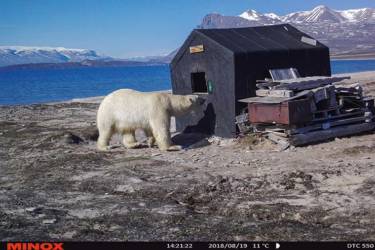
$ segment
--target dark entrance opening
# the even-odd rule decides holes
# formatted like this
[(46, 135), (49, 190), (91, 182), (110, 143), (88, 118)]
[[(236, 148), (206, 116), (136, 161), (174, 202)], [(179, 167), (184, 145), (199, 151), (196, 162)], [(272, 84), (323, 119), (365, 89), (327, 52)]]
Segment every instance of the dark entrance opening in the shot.
[(208, 92), (207, 87), (205, 72), (197, 72), (195, 73), (191, 73), (191, 78), (192, 92), (195, 93), (206, 93)]

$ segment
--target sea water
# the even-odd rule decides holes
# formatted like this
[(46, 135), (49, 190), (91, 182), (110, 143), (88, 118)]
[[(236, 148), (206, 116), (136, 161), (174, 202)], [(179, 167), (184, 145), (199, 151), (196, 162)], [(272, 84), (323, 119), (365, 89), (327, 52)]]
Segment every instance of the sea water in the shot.
[[(171, 89), (171, 83), (169, 66), (165, 65), (163, 66), (120, 67), (97, 67), (77, 68), (55, 69), (22, 69), (0, 70), (0, 105), (6, 105), (27, 104), (53, 102), (96, 96), (103, 96), (117, 89), (124, 88), (129, 88), (141, 91), (153, 91)], [(375, 70), (375, 60), (344, 60), (342, 61), (332, 61), (331, 65), (333, 73), (348, 73)]]

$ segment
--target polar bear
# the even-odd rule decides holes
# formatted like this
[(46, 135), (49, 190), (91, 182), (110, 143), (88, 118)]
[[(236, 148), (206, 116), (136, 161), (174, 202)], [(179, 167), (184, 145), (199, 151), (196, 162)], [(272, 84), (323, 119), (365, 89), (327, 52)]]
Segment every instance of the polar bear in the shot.
[(148, 138), (148, 144), (151, 148), (156, 140), (156, 142), (160, 150), (178, 150), (182, 148), (176, 145), (172, 145), (170, 130), (170, 120), (171, 116), (180, 116), (196, 109), (204, 103), (204, 99), (194, 95), (176, 95), (158, 92), (152, 92), (146, 93), (128, 89), (121, 89), (111, 93), (103, 99), (99, 107), (97, 115), (97, 126), (99, 133), (99, 137), (97, 143), (98, 150), (105, 151), (113, 134), (118, 133), (122, 134), (123, 138), (123, 143), (126, 148), (135, 148), (140, 146), (135, 137), (135, 129), (143, 129)]

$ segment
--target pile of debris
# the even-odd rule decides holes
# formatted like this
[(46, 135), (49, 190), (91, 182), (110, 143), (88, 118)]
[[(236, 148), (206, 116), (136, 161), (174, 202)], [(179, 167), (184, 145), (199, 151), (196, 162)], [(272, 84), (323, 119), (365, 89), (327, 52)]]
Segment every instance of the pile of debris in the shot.
[(256, 95), (258, 96), (241, 100), (239, 101), (248, 103), (248, 108), (246, 113), (237, 117), (237, 122), (240, 132), (250, 131), (263, 134), (268, 138), (286, 148), (290, 145), (296, 146), (309, 144), (337, 137), (352, 135), (372, 130), (375, 128), (374, 117), (375, 111), (373, 98), (364, 96), (362, 88), (358, 84), (354, 84), (349, 86), (340, 85), (340, 82), (351, 77), (306, 77), (302, 78), (297, 76), (296, 78), (284, 80), (275, 80), (267, 79), (263, 81), (258, 81)]

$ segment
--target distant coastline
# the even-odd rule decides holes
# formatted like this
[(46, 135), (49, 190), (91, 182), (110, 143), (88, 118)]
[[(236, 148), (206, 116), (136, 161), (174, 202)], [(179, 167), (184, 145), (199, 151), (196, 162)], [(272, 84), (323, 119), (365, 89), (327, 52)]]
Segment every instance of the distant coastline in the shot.
[[(127, 67), (148, 66), (169, 65), (169, 62), (165, 61), (145, 61), (117, 60), (106, 61), (98, 60), (87, 60), (80, 62), (75, 62), (53, 63), (40, 63), (20, 64), (4, 66), (0, 67), (0, 71), (16, 70), (23, 69), (59, 69), (76, 68), (99, 67)], [(337, 61), (340, 60), (375, 60), (375, 52), (368, 52), (370, 53), (352, 54), (348, 53), (336, 54), (331, 54), (330, 56), (331, 60)]]
[(39, 63), (21, 64), (11, 65), (0, 67), (0, 71), (16, 70), (23, 69), (59, 69), (76, 68), (99, 67), (126, 67), (147, 66), (151, 66), (166, 65), (169, 63), (159, 62), (151, 62), (129, 61), (108, 61), (84, 60), (86, 61), (78, 62), (52, 63)]
[(375, 60), (375, 52), (368, 52), (370, 53), (352, 54), (347, 53), (337, 54), (333, 54), (329, 57), (331, 57), (331, 60)]

